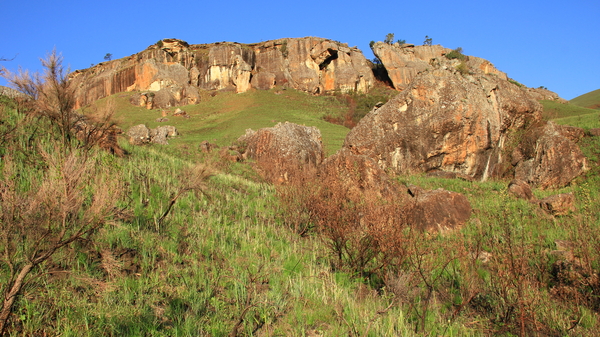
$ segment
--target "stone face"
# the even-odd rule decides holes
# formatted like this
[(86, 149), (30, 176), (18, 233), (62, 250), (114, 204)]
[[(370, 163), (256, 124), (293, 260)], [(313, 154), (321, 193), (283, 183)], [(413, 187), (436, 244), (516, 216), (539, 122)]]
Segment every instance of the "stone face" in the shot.
[(368, 63), (360, 50), (335, 41), (319, 38), (308, 37), (276, 40), (253, 44), (243, 44), (226, 42), (204, 45), (189, 45), (183, 41), (172, 39), (163, 40), (139, 53), (123, 59), (105, 62), (88, 69), (76, 71), (70, 75), (70, 79), (75, 83), (78, 108), (96, 100), (119, 92), (130, 91), (146, 91), (157, 95), (153, 97), (140, 98), (137, 104), (145, 105), (149, 108), (166, 108), (176, 105), (196, 104), (200, 98), (197, 90), (234, 90), (239, 93), (247, 91), (251, 88), (270, 89), (276, 86), (288, 87), (313, 93), (321, 93), (333, 91), (354, 91), (365, 92), (374, 84), (374, 76)]
[[(372, 47), (373, 52), (382, 63), (385, 68), (390, 79), (394, 86), (398, 90), (404, 90), (418, 73), (432, 68), (436, 63), (447, 62), (444, 55), (449, 54), (452, 50), (438, 45), (426, 46), (417, 46), (410, 44), (389, 44), (382, 42), (377, 42)], [(472, 71), (484, 74), (492, 74), (496, 75), (500, 78), (506, 80), (507, 78), (506, 74), (496, 69), (489, 61), (479, 58), (470, 56), (466, 57), (466, 64)]]
[(502, 152), (506, 140), (511, 133), (541, 119), (541, 105), (530, 98), (524, 90), (494, 75), (463, 76), (453, 69), (440, 68), (417, 75), (405, 90), (380, 108), (367, 114), (347, 136), (343, 145), (355, 153), (370, 156), (384, 169), (403, 174), (439, 170), (458, 173), (481, 180), (503, 173), (505, 159)]
[(513, 157), (520, 159), (515, 168), (515, 178), (525, 181), (532, 185), (542, 189), (554, 187), (563, 187), (567, 185), (576, 177), (580, 175), (588, 169), (587, 165), (587, 161), (577, 144), (572, 140), (574, 136), (571, 128), (566, 128), (552, 123), (548, 123), (531, 130), (525, 135), (525, 139), (521, 144), (514, 152)]

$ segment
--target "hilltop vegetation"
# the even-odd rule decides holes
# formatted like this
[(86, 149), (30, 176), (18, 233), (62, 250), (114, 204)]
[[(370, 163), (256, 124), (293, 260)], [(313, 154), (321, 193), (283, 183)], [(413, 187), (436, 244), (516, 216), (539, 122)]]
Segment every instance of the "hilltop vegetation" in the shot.
[(584, 94), (572, 99), (570, 102), (571, 103), (575, 105), (592, 109), (600, 109), (600, 89), (598, 89), (585, 94)]
[[(83, 207), (65, 218), (76, 219), (92, 207), (103, 186), (112, 186), (109, 212), (96, 217), (98, 225), (55, 252), (33, 270), (14, 305), (7, 327), (7, 335), (122, 336), (276, 336), (513, 335), (598, 335), (600, 251), (600, 142), (597, 137), (586, 137), (580, 142), (592, 169), (564, 189), (533, 192), (538, 199), (557, 193), (574, 193), (577, 211), (556, 217), (543, 212), (537, 204), (517, 199), (508, 192), (506, 180), (480, 182), (415, 175), (394, 176), (396, 183), (434, 189), (439, 187), (466, 195), (473, 207), (473, 216), (461, 230), (442, 235), (407, 229), (398, 234), (404, 241), (398, 249), (402, 253), (391, 268), (359, 269), (336, 254), (340, 249), (315, 223), (298, 198), (311, 195), (311, 186), (273, 186), (255, 172), (251, 163), (232, 162), (214, 152), (206, 154), (196, 148), (203, 139), (226, 147), (249, 127), (259, 128), (285, 121), (317, 126), (330, 153), (339, 148), (348, 129), (325, 120), (347, 119), (352, 100), (337, 96), (312, 96), (295, 90), (276, 90), (240, 93), (222, 92), (204, 98), (198, 105), (180, 107), (190, 115), (189, 120), (170, 115), (166, 124), (176, 125), (183, 134), (167, 146), (153, 145), (134, 147), (121, 138), (118, 143), (128, 154), (122, 157), (110, 155), (73, 136), (66, 143), (60, 127), (27, 104), (4, 98), (0, 102), (3, 141), (1, 166), (2, 196), (1, 287), (4, 296), (16, 270), (34, 256), (22, 254), (47, 238), (33, 235), (46, 229), (42, 209), (40, 188), (67, 179), (64, 157), (73, 155), (89, 165), (72, 199)], [(155, 127), (162, 112), (131, 106), (128, 93), (112, 96), (113, 103), (99, 101), (97, 110), (115, 105), (116, 122), (125, 129), (140, 122)], [(348, 243), (340, 250), (378, 266), (383, 252), (373, 249), (355, 250), (371, 238), (357, 237), (358, 246)], [(20, 224), (19, 219), (30, 219), (19, 240), (9, 240), (8, 224)]]

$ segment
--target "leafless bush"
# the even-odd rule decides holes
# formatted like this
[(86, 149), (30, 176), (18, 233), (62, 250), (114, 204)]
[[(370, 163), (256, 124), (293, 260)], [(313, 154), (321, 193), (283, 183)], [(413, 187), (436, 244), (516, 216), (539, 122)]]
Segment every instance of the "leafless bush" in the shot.
[(68, 78), (69, 70), (64, 68), (62, 64), (62, 56), (53, 51), (41, 62), (46, 71), (42, 74), (31, 74), (27, 71), (20, 70), (16, 73), (5, 70), (3, 76), (17, 90), (30, 98), (23, 101), (27, 112), (47, 118), (56, 127), (64, 152), (74, 147), (72, 141), (77, 140), (81, 143), (77, 147), (91, 148), (92, 146), (99, 145), (117, 155), (122, 155), (123, 151), (116, 142), (116, 128), (111, 121), (115, 106), (110, 101), (103, 110), (86, 117), (77, 113), (74, 109), (76, 99), (75, 90)]
[(40, 271), (38, 267), (50, 258), (56, 251), (93, 232), (107, 220), (119, 195), (119, 188), (106, 172), (75, 152), (65, 155), (59, 151), (54, 154), (42, 153), (48, 167), (41, 177), (19, 184), (14, 162), (9, 156), (5, 157), (0, 184), (0, 247), (2, 251), (1, 263), (8, 272), (7, 283), (2, 286), (3, 302), (0, 314), (0, 334), (5, 331), (15, 301), (26, 284), (36, 278)]

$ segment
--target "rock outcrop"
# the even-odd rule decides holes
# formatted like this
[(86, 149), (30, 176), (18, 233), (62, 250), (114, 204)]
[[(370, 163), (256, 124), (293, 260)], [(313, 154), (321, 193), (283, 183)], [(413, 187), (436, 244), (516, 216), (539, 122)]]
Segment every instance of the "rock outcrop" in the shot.
[(525, 181), (532, 185), (542, 189), (553, 187), (563, 187), (567, 185), (576, 177), (580, 175), (588, 169), (587, 160), (576, 143), (584, 134), (583, 129), (567, 126), (562, 126), (550, 122), (530, 130), (524, 137), (523, 142), (514, 150), (512, 155), (513, 161), (516, 165), (515, 172), (515, 178)]
[(540, 100), (544, 100), (557, 101), (564, 104), (568, 103), (568, 101), (562, 98), (560, 98), (558, 94), (549, 90), (545, 88), (539, 87), (541, 88), (528, 88), (527, 90), (530, 96), (535, 99), (539, 101)]
[(256, 131), (250, 129), (246, 130), (246, 134), (238, 138), (237, 142), (242, 150), (243, 159), (254, 159), (259, 165), (260, 169), (264, 172), (267, 179), (276, 182), (286, 182), (290, 176), (310, 167), (314, 168), (321, 164), (324, 158), (321, 135), (319, 129), (286, 122), (280, 123), (273, 127), (260, 129)]
[(413, 197), (404, 209), (407, 222), (412, 226), (421, 230), (433, 232), (435, 231), (444, 232), (460, 228), (470, 218), (472, 211), (471, 205), (466, 197), (462, 194), (441, 189), (431, 190), (423, 190), (412, 185), (409, 190)]
[[(374, 54), (381, 62), (387, 71), (388, 76), (396, 90), (404, 90), (418, 73), (431, 69), (445, 59), (445, 55), (453, 51), (440, 45), (422, 46), (417, 46), (410, 44), (390, 44), (382, 42), (377, 42), (371, 46)], [(464, 56), (466, 66), (472, 71), (484, 74), (494, 74), (506, 81), (508, 75), (496, 69), (489, 61), (477, 57), (469, 56)], [(453, 63), (459, 63), (458, 60)]]
[(167, 139), (178, 135), (177, 129), (173, 126), (165, 125), (167, 126), (160, 126), (154, 129), (148, 128), (145, 124), (140, 124), (130, 128), (127, 132), (127, 136), (129, 137), (129, 142), (134, 145), (142, 145), (150, 143), (154, 143), (164, 145), (168, 145)]
[(503, 152), (508, 137), (517, 130), (522, 129), (541, 120), (541, 105), (527, 95), (525, 90), (495, 75), (464, 76), (452, 67), (439, 67), (415, 76), (406, 89), (380, 108), (367, 114), (347, 136), (344, 145), (355, 153), (367, 155), (377, 161), (382, 168), (402, 174), (439, 170), (457, 173), (479, 179), (483, 179), (504, 173), (506, 159)]
[(175, 39), (165, 39), (139, 53), (126, 58), (101, 63), (89, 69), (76, 71), (69, 76), (77, 89), (77, 107), (83, 106), (101, 98), (123, 91), (144, 91), (135, 103), (151, 108), (167, 108), (175, 105), (194, 104), (200, 100), (198, 90), (234, 90), (241, 93), (253, 88), (270, 89), (276, 86), (288, 87), (313, 93), (321, 93), (335, 91), (351, 91), (366, 92), (374, 83), (374, 78), (370, 65), (360, 50), (339, 42), (320, 38), (309, 37), (282, 39), (253, 44), (231, 43), (227, 42), (201, 45), (190, 45), (183, 41)]

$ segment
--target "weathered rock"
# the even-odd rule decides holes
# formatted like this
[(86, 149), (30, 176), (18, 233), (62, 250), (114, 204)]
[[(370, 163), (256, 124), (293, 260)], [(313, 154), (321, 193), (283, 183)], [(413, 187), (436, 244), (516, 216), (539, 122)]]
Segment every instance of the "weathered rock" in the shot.
[[(417, 74), (440, 64), (446, 64), (443, 66), (450, 67), (455, 66), (457, 62), (451, 62), (443, 56), (453, 51), (438, 45), (426, 46), (417, 46), (410, 44), (390, 44), (382, 42), (377, 42), (371, 47), (373, 52), (382, 63), (387, 71), (388, 76), (396, 89), (403, 90), (410, 84), (412, 80)], [(507, 78), (506, 74), (497, 70), (489, 61), (479, 58), (470, 56), (466, 57), (466, 64), (472, 71), (479, 72), (483, 74), (492, 74), (496, 75), (500, 78), (506, 80)]]
[(587, 161), (580, 149), (570, 138), (572, 138), (571, 133), (564, 133), (565, 128), (552, 123), (548, 123), (531, 130), (525, 135), (525, 139), (517, 149), (513, 152), (513, 158), (520, 159), (515, 168), (515, 178), (525, 181), (532, 185), (542, 189), (553, 187), (563, 187), (567, 185), (576, 177), (580, 175), (588, 169), (587, 165)]
[(560, 98), (558, 94), (547, 89), (543, 88), (539, 87), (541, 88), (528, 88), (527, 90), (530, 96), (535, 99), (539, 101), (540, 100), (544, 100), (557, 101), (561, 103), (567, 103), (569, 102), (564, 99)]
[(139, 124), (130, 128), (127, 132), (127, 136), (129, 136), (129, 142), (134, 145), (142, 145), (150, 142), (150, 130), (147, 126), (143, 124)]
[(472, 209), (468, 199), (462, 194), (441, 189), (427, 191), (414, 188), (410, 190), (414, 198), (409, 203), (405, 209), (408, 224), (422, 230), (429, 231), (437, 231), (444, 232), (459, 228), (468, 220), (471, 215)]
[(130, 143), (134, 145), (141, 145), (149, 143), (155, 143), (164, 145), (168, 145), (167, 138), (176, 136), (178, 133), (177, 129), (173, 126), (160, 126), (154, 129), (149, 129), (145, 124), (140, 124), (130, 128), (127, 133)]
[(600, 128), (593, 128), (588, 131), (590, 136), (596, 136), (594, 137), (600, 136)]
[(574, 204), (575, 200), (573, 193), (564, 193), (562, 194), (554, 195), (550, 196), (538, 201), (539, 206), (545, 211), (553, 215), (557, 216), (566, 215), (575, 210)]
[(532, 191), (531, 188), (527, 182), (521, 180), (515, 179), (509, 183), (508, 188), (509, 192), (517, 197), (517, 198), (522, 199), (529, 200), (527, 201), (534, 199), (534, 196)]
[(367, 114), (347, 136), (343, 145), (355, 153), (370, 156), (384, 169), (403, 174), (436, 170), (454, 172), (478, 179), (485, 179), (491, 176), (504, 174), (505, 169), (503, 152), (506, 139), (515, 131), (541, 120), (541, 105), (529, 97), (523, 89), (494, 75), (463, 76), (453, 69), (441, 68), (425, 72), (415, 77), (406, 89), (382, 107)]
[(69, 76), (76, 86), (77, 107), (86, 105), (100, 98), (124, 91), (143, 91), (148, 93), (140, 95), (133, 104), (154, 108), (166, 108), (177, 105), (194, 104), (201, 100), (197, 89), (246, 91), (253, 87), (260, 89), (270, 89), (276, 86), (288, 87), (313, 93), (354, 90), (365, 93), (374, 83), (374, 76), (368, 63), (361, 51), (338, 42), (320, 38), (306, 38), (282, 39), (253, 44), (219, 43), (204, 45), (189, 45), (184, 41), (173, 39), (162, 40), (139, 53), (123, 59), (101, 63), (89, 69), (76, 71)]
[(367, 201), (374, 202), (381, 199), (399, 199), (407, 200), (406, 196), (406, 189), (401, 187), (390, 180), (388, 176), (373, 159), (367, 156), (354, 154), (349, 149), (343, 148), (327, 158), (319, 168), (319, 176), (322, 182), (329, 186), (336, 185), (346, 192), (346, 197), (354, 202), (364, 199), (369, 199), (368, 196), (372, 199)]
[(199, 146), (199, 150), (205, 153), (209, 153), (213, 151), (212, 150), (220, 148), (219, 147), (219, 146), (215, 144), (209, 142), (205, 140), (201, 142)]
[(246, 134), (238, 138), (238, 143), (245, 144), (245, 149), (243, 153), (244, 158), (254, 159), (264, 170), (268, 170), (267, 174), (269, 179), (278, 180), (282, 178), (287, 179), (288, 175), (293, 173), (297, 170), (302, 170), (302, 166), (318, 166), (323, 161), (324, 155), (320, 131), (315, 127), (308, 127), (286, 122), (287, 123), (278, 123), (275, 127), (269, 128), (265, 128), (254, 131), (250, 129), (246, 130)]

